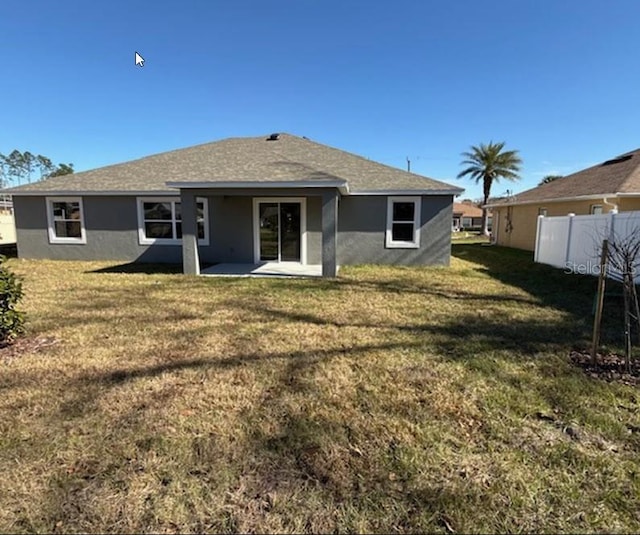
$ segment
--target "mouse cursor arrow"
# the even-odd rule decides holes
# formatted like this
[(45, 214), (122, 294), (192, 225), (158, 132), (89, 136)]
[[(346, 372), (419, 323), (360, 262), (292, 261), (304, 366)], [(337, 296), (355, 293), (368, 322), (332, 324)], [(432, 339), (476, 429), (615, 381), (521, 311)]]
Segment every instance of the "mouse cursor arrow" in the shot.
[(135, 52), (135, 65), (138, 66), (143, 67), (144, 65), (144, 58), (137, 52)]

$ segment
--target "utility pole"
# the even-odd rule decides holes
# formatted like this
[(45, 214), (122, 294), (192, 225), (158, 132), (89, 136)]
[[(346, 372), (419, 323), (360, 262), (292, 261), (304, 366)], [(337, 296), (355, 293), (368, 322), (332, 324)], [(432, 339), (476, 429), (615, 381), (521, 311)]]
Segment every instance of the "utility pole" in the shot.
[(407, 171), (410, 172), (411, 170), (411, 163), (409, 158), (407, 155), (406, 159), (407, 163)]

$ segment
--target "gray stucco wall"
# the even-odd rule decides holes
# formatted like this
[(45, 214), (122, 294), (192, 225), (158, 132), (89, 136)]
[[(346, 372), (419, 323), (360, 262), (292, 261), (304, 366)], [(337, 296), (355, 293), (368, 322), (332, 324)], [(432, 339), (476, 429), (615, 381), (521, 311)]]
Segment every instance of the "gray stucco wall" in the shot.
[(16, 224), (18, 256), (25, 258), (41, 258), (71, 260), (110, 260), (181, 263), (181, 248), (177, 246), (143, 246), (138, 243), (138, 231), (136, 198), (115, 196), (103, 197), (87, 196), (83, 198), (84, 217), (87, 240), (87, 244), (50, 244), (47, 229), (46, 202), (44, 197), (27, 197), (13, 196)]
[(307, 262), (310, 264), (321, 264), (322, 262), (322, 210), (322, 198), (317, 196), (307, 198)]
[[(67, 260), (118, 260), (130, 262), (165, 263), (182, 263), (182, 251), (180, 245), (139, 245), (136, 197), (118, 196), (83, 196), (84, 217), (87, 240), (87, 244), (50, 244), (48, 235), (45, 197), (26, 197), (14, 196), (14, 206), (19, 257)], [(251, 196), (218, 195), (208, 197), (210, 232), (210, 246), (199, 245), (199, 256), (202, 263), (228, 262), (243, 263), (253, 263), (253, 202)], [(321, 262), (321, 199), (316, 196), (307, 198), (307, 262), (317, 264)]]
[[(86, 233), (86, 244), (50, 244), (48, 236), (46, 210), (46, 202), (44, 197), (13, 197), (16, 225), (18, 256), (24, 258), (41, 258), (67, 260), (117, 260), (131, 262), (135, 261), (150, 263), (180, 263), (182, 259), (182, 251), (179, 245), (139, 245), (136, 197), (120, 196), (86, 196), (82, 198)], [(202, 258), (211, 258), (213, 248), (209, 246), (200, 246)]]
[[(201, 260), (236, 263), (253, 263), (254, 257), (253, 224), (253, 197), (247, 196), (227, 196), (208, 197), (211, 217), (211, 249), (209, 258), (205, 259), (201, 248), (200, 256)], [(314, 196), (306, 198), (307, 224), (307, 262), (313, 264), (321, 263), (321, 198)], [(271, 197), (263, 195), (256, 195), (260, 197)]]
[[(13, 196), (19, 257), (79, 260), (113, 260), (155, 263), (182, 263), (182, 247), (174, 245), (139, 245), (136, 197), (116, 196), (83, 196), (84, 215), (87, 238), (87, 244), (49, 244), (45, 198)], [(421, 236), (419, 249), (385, 249), (385, 235), (387, 211), (387, 196), (346, 196), (339, 199), (337, 258), (339, 265), (362, 264), (448, 265), (450, 257), (452, 210), (452, 198), (447, 196), (423, 197), (421, 208)], [(199, 246), (200, 261), (204, 263), (226, 262), (253, 263), (253, 204), (251, 194), (262, 197), (281, 196), (273, 192), (247, 191), (243, 196), (225, 195), (209, 196), (210, 246)], [(322, 233), (321, 216), (322, 207), (320, 191), (316, 191), (316, 195), (307, 197), (307, 263), (321, 264)], [(299, 197), (301, 192), (291, 192)]]
[(217, 196), (208, 198), (210, 209), (210, 242), (212, 246), (212, 258), (205, 258), (200, 247), (200, 257), (202, 261), (240, 263), (253, 263), (253, 234), (252, 201), (250, 197), (240, 197)]
[(339, 231), (337, 259), (339, 265), (360, 264), (438, 265), (449, 265), (451, 248), (452, 206), (452, 196), (423, 196), (421, 206), (421, 220), (420, 247), (416, 249), (386, 249), (385, 244), (385, 236), (387, 220), (387, 196), (345, 196), (340, 199), (339, 206), (338, 227)]

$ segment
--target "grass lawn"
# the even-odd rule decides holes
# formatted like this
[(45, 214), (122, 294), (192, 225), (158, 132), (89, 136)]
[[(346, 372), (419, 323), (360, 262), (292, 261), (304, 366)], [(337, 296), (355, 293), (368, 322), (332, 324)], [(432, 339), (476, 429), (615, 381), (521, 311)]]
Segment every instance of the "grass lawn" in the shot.
[(461, 244), (486, 243), (490, 243), (490, 239), (482, 234), (481, 232), (461, 231), (457, 232), (452, 232), (452, 243), (456, 245)]
[[(117, 272), (104, 263), (11, 260), (10, 264), (24, 279), (30, 336), (55, 338), (59, 343), (0, 362), (0, 532), (432, 532), (640, 532), (640, 432), (640, 400), (637, 388), (593, 379), (568, 363), (571, 348), (588, 346), (595, 279), (573, 276), (531, 263), (531, 254), (477, 244), (454, 245), (451, 268), (344, 267), (338, 281), (193, 277), (157, 272)], [(611, 324), (604, 327), (606, 343), (619, 343)]]

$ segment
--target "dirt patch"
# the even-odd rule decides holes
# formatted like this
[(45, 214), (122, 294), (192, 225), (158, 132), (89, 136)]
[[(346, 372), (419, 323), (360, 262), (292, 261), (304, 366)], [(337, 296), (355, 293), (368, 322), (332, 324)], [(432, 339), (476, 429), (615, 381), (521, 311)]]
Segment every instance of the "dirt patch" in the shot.
[(0, 344), (0, 362), (4, 363), (8, 363), (26, 354), (38, 353), (51, 346), (56, 344), (60, 341), (53, 337), (24, 337), (18, 339), (11, 343)]
[(604, 380), (610, 382), (614, 381), (633, 386), (640, 386), (640, 359), (635, 359), (631, 364), (631, 374), (626, 371), (626, 360), (624, 356), (615, 354), (609, 354), (605, 355), (597, 354), (595, 361), (592, 361), (590, 352), (573, 351), (570, 354), (570, 358), (573, 364), (583, 369), (587, 375), (594, 378)]

